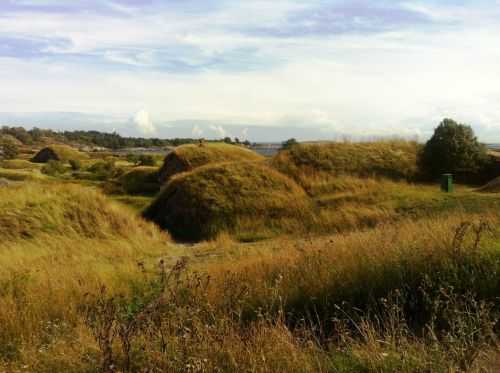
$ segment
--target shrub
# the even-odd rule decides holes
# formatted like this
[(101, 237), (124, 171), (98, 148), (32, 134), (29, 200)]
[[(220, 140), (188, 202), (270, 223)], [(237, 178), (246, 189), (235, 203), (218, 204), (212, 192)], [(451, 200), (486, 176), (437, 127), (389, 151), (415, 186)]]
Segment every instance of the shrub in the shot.
[(141, 166), (154, 166), (156, 165), (156, 161), (154, 157), (151, 155), (142, 154), (139, 156), (138, 163)]
[(118, 183), (127, 194), (137, 194), (139, 195), (144, 194), (146, 195), (158, 193), (160, 186), (158, 179), (158, 168), (154, 167), (149, 167), (143, 166), (141, 167), (137, 167), (119, 177)]
[(76, 159), (73, 159), (69, 160), (69, 163), (72, 169), (72, 170), (77, 171), (81, 169), (82, 165), (80, 160)]
[(262, 164), (250, 162), (239, 162), (208, 165), (174, 177), (165, 187), (157, 198), (146, 210), (144, 214), (146, 218), (155, 222), (161, 227), (168, 230), (178, 238), (186, 240), (195, 240), (210, 239), (225, 231), (237, 234), (249, 235), (263, 230), (279, 232), (292, 232), (306, 224), (312, 212), (310, 202), (304, 191), (290, 179)]
[(8, 139), (2, 139), (0, 142), (0, 158), (8, 159), (12, 159), (16, 158), (19, 152), (18, 147), (14, 142)]
[(62, 174), (66, 172), (66, 168), (63, 162), (54, 160), (50, 160), (42, 167), (41, 172), (44, 174), (51, 176), (56, 176)]
[(139, 155), (131, 153), (130, 153), (126, 155), (126, 160), (130, 163), (134, 164), (135, 165), (139, 163)]
[(97, 162), (90, 166), (88, 170), (97, 176), (95, 177), (100, 180), (106, 180), (120, 176), (123, 172), (123, 170), (116, 167), (114, 160), (110, 159), (109, 160)]
[(429, 178), (434, 178), (444, 173), (451, 173), (455, 174), (460, 178), (466, 179), (470, 176), (479, 174), (487, 165), (488, 159), (486, 148), (478, 142), (471, 127), (467, 125), (458, 123), (450, 119), (444, 119), (435, 130), (433, 135), (430, 140), (426, 143), (420, 158), (421, 168)]

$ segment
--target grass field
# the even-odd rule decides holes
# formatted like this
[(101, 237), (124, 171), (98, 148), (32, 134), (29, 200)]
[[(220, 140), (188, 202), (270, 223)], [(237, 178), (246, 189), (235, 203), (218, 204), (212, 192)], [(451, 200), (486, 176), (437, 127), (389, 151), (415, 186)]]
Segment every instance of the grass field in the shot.
[[(192, 212), (198, 198), (208, 201), (206, 207), (248, 217), (239, 229), (221, 229), (207, 241), (186, 244), (175, 242), (169, 234), (140, 216), (155, 199), (153, 195), (105, 194), (107, 180), (81, 180), (68, 173), (59, 177), (45, 176), (23, 162), (12, 162), (14, 166), (0, 170), (16, 182), (0, 188), (0, 372), (131, 372), (152, 371), (185, 372), (495, 372), (500, 369), (498, 343), (500, 301), (500, 194), (479, 192), (471, 186), (458, 186), (452, 195), (441, 192), (438, 185), (415, 183), (372, 175), (308, 171), (308, 178), (285, 177), (262, 162), (246, 167), (244, 163), (207, 165), (176, 177), (160, 192), (176, 190), (187, 198), (161, 212), (180, 207)], [(283, 197), (290, 216), (265, 215), (275, 209), (276, 200)], [(273, 224), (291, 227), (290, 219), (295, 222), (291, 230), (268, 229)], [(291, 209), (301, 198), (307, 207)], [(114, 169), (110, 181), (124, 177)], [(125, 163), (118, 165), (131, 173), (132, 166)], [(189, 224), (202, 213), (193, 213)], [(136, 169), (147, 174), (155, 169)]]

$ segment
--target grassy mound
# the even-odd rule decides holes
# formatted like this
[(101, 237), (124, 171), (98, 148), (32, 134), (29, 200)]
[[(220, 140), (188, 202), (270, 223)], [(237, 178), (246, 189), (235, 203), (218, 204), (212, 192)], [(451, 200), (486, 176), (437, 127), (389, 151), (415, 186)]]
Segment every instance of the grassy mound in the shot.
[(6, 169), (0, 169), (0, 177), (12, 181), (24, 181), (37, 180), (45, 178), (45, 176), (36, 170), (28, 170)]
[(149, 167), (145, 166), (143, 167), (137, 167), (126, 173), (118, 179), (118, 183), (126, 194), (139, 195), (143, 194), (146, 195), (154, 194), (159, 191), (160, 187), (158, 180), (158, 167)]
[(155, 222), (161, 227), (170, 231), (176, 238), (188, 240), (198, 240), (215, 238), (219, 233), (226, 231), (239, 235), (244, 234), (249, 235), (264, 229), (276, 232), (293, 231), (299, 226), (305, 225), (304, 218), (311, 213), (311, 204), (304, 191), (290, 179), (262, 164), (251, 162), (240, 162), (238, 163), (223, 163), (201, 167), (173, 178), (166, 186), (154, 202), (146, 210), (144, 214), (146, 218)]
[(161, 168), (159, 174), (161, 182), (166, 182), (174, 175), (178, 173), (189, 171), (201, 166), (212, 163), (231, 161), (256, 161), (264, 159), (262, 156), (244, 147), (221, 143), (207, 143), (200, 145), (195, 145), (191, 144), (178, 147), (172, 152), (167, 155)]
[(49, 234), (59, 237), (77, 237), (96, 238), (119, 237), (128, 238), (132, 235), (143, 234), (149, 236), (158, 235), (156, 228), (137, 217), (126, 208), (121, 208), (108, 200), (105, 196), (92, 189), (75, 185), (41, 186), (36, 183), (28, 183), (18, 186), (0, 189), (0, 237), (4, 240), (31, 239), (40, 235)]
[(309, 144), (300, 144), (279, 153), (272, 160), (273, 167), (297, 180), (306, 188), (307, 181), (322, 174), (327, 174), (331, 176), (348, 175), (363, 177), (374, 176), (395, 179), (412, 179), (416, 177), (418, 171), (417, 164), (417, 155), (419, 151), (419, 145), (413, 142), (399, 141), (389, 142), (355, 143)]
[(65, 145), (51, 145), (41, 150), (32, 158), (32, 162), (39, 163), (45, 163), (51, 160), (63, 161), (87, 159), (89, 157), (85, 154), (69, 146)]
[(0, 167), (5, 169), (20, 170), (33, 170), (40, 169), (40, 165), (21, 159), (14, 159), (10, 160), (4, 160), (0, 162)]

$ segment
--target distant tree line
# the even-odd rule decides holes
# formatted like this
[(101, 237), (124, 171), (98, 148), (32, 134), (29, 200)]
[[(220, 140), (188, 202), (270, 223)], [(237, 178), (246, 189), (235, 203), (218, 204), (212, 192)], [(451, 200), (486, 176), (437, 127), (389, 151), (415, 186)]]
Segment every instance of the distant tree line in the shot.
[[(13, 127), (3, 126), (0, 130), (0, 135), (11, 135), (25, 145), (30, 145), (39, 143), (45, 138), (49, 138), (59, 142), (70, 143), (77, 143), (87, 145), (109, 148), (114, 150), (132, 147), (142, 147), (146, 148), (153, 147), (176, 146), (185, 144), (198, 143), (200, 139), (186, 138), (162, 139), (158, 138), (124, 137), (115, 132), (111, 133), (107, 133), (98, 131), (84, 131), (80, 130), (74, 131), (57, 131), (46, 129), (35, 128), (28, 130), (22, 127)], [(221, 140), (213, 140), (216, 141), (223, 141), (227, 143), (233, 143), (240, 144), (239, 139), (232, 140), (231, 138), (227, 137)], [(247, 140), (241, 144), (250, 145)]]

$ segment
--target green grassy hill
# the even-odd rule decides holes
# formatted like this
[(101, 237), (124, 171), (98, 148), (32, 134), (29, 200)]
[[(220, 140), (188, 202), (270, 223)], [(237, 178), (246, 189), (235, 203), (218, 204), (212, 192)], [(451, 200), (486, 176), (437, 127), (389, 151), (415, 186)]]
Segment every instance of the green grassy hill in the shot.
[(192, 170), (198, 167), (211, 163), (226, 162), (257, 161), (265, 159), (251, 150), (244, 147), (222, 143), (204, 143), (200, 145), (184, 145), (178, 147), (165, 158), (164, 163), (159, 173), (161, 182), (165, 182), (175, 174)]
[(213, 238), (223, 231), (228, 231), (241, 235), (250, 235), (256, 231), (290, 231), (305, 223), (304, 219), (312, 214), (311, 204), (304, 191), (289, 178), (262, 164), (251, 162), (236, 162), (232, 163), (222, 163), (200, 167), (188, 173), (184, 173), (175, 177), (166, 185), (157, 198), (143, 215), (171, 232), (174, 236), (187, 240), (196, 240)]
[(342, 176), (371, 177), (383, 177), (395, 180), (414, 180), (418, 173), (417, 158), (420, 147), (417, 143), (402, 141), (387, 141), (385, 142), (359, 143), (300, 144), (293, 146), (289, 149), (280, 152), (270, 161), (273, 167), (293, 178), (307, 189), (314, 189), (314, 182), (320, 179)]

